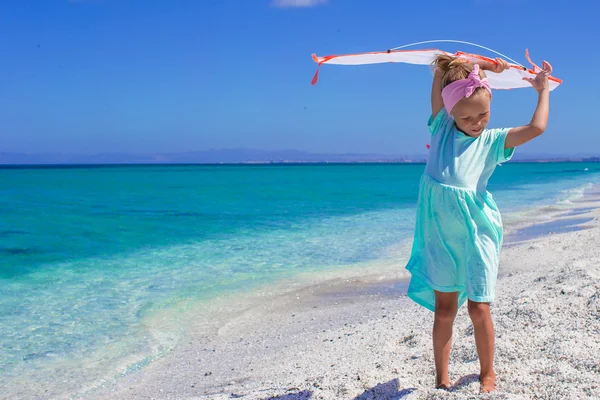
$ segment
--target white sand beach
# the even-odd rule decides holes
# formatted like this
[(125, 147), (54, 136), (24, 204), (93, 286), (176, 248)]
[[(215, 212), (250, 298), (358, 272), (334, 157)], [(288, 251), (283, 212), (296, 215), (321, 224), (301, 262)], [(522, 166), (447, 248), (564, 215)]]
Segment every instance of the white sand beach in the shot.
[(357, 279), (332, 279), (320, 285), (301, 288), (260, 301), (249, 298), (243, 311), (229, 314), (223, 311), (217, 320), (202, 320), (206, 316), (190, 314), (190, 336), (178, 343), (168, 355), (98, 391), (89, 392), (90, 398), (115, 399), (413, 399), (479, 398), (500, 399), (583, 399), (600, 397), (600, 193), (596, 190), (567, 206), (546, 209), (548, 224), (538, 223), (535, 228), (510, 227), (502, 253), (496, 298), (492, 310), (496, 331), (496, 367), (498, 391), (489, 395), (479, 395), (478, 373), (479, 367), (471, 323), (464, 305), (460, 310), (455, 323), (453, 349), (450, 362), (450, 374), (456, 385), (450, 392), (434, 390), (434, 370), (431, 337), (433, 314), (410, 301), (404, 293), (405, 283), (379, 275)]

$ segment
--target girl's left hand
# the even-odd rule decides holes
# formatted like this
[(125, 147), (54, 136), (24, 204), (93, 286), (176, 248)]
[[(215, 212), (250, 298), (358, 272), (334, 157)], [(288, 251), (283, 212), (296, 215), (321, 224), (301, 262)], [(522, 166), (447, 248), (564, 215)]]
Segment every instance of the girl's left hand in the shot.
[(549, 88), (548, 80), (548, 76), (552, 73), (552, 67), (547, 61), (543, 61), (542, 69), (537, 75), (535, 79), (527, 77), (522, 78), (529, 82), (533, 87), (536, 91), (540, 92), (544, 90)]

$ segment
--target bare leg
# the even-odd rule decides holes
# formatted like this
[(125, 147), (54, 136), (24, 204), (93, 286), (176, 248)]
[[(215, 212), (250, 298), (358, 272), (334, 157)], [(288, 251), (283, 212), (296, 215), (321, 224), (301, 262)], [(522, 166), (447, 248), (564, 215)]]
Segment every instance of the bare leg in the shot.
[(468, 305), (468, 309), (474, 328), (476, 346), (480, 362), (480, 373), (481, 391), (485, 393), (496, 390), (495, 383), (496, 378), (493, 366), (494, 360), (494, 344), (495, 340), (494, 333), (494, 328), (491, 316), (489, 303), (485, 303), (473, 302), (469, 300)]
[(457, 313), (458, 305), (458, 292), (446, 293), (435, 291), (435, 299), (436, 297), (433, 333), (433, 343), (436, 374), (436, 388), (449, 389), (451, 385), (448, 372), (448, 365), (452, 342), (452, 329), (454, 320)]

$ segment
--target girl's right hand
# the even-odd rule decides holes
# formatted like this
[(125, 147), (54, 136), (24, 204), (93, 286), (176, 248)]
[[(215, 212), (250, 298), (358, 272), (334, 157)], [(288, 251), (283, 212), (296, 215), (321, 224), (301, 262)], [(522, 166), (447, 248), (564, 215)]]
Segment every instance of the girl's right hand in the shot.
[(496, 73), (500, 73), (511, 68), (507, 61), (504, 60), (498, 57), (499, 58), (495, 58), (495, 62), (485, 61), (480, 61), (476, 62), (480, 67), (483, 70), (487, 70)]
[(507, 61), (504, 60), (500, 58), (495, 58), (496, 63), (491, 65), (490, 64), (489, 70), (496, 73), (500, 73), (510, 68), (510, 66)]
[(548, 77), (552, 71), (552, 67), (547, 61), (543, 61), (542, 69), (535, 78), (525, 77), (522, 79), (529, 82), (538, 93), (549, 88), (548, 81)]

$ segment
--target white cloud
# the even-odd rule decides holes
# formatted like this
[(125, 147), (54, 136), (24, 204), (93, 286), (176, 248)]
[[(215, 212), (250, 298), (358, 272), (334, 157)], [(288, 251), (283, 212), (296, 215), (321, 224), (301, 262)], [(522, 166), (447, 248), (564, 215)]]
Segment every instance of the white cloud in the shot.
[(318, 5), (327, 3), (327, 0), (272, 0), (272, 5), (276, 7), (283, 8), (294, 8), (309, 7), (313, 7)]

